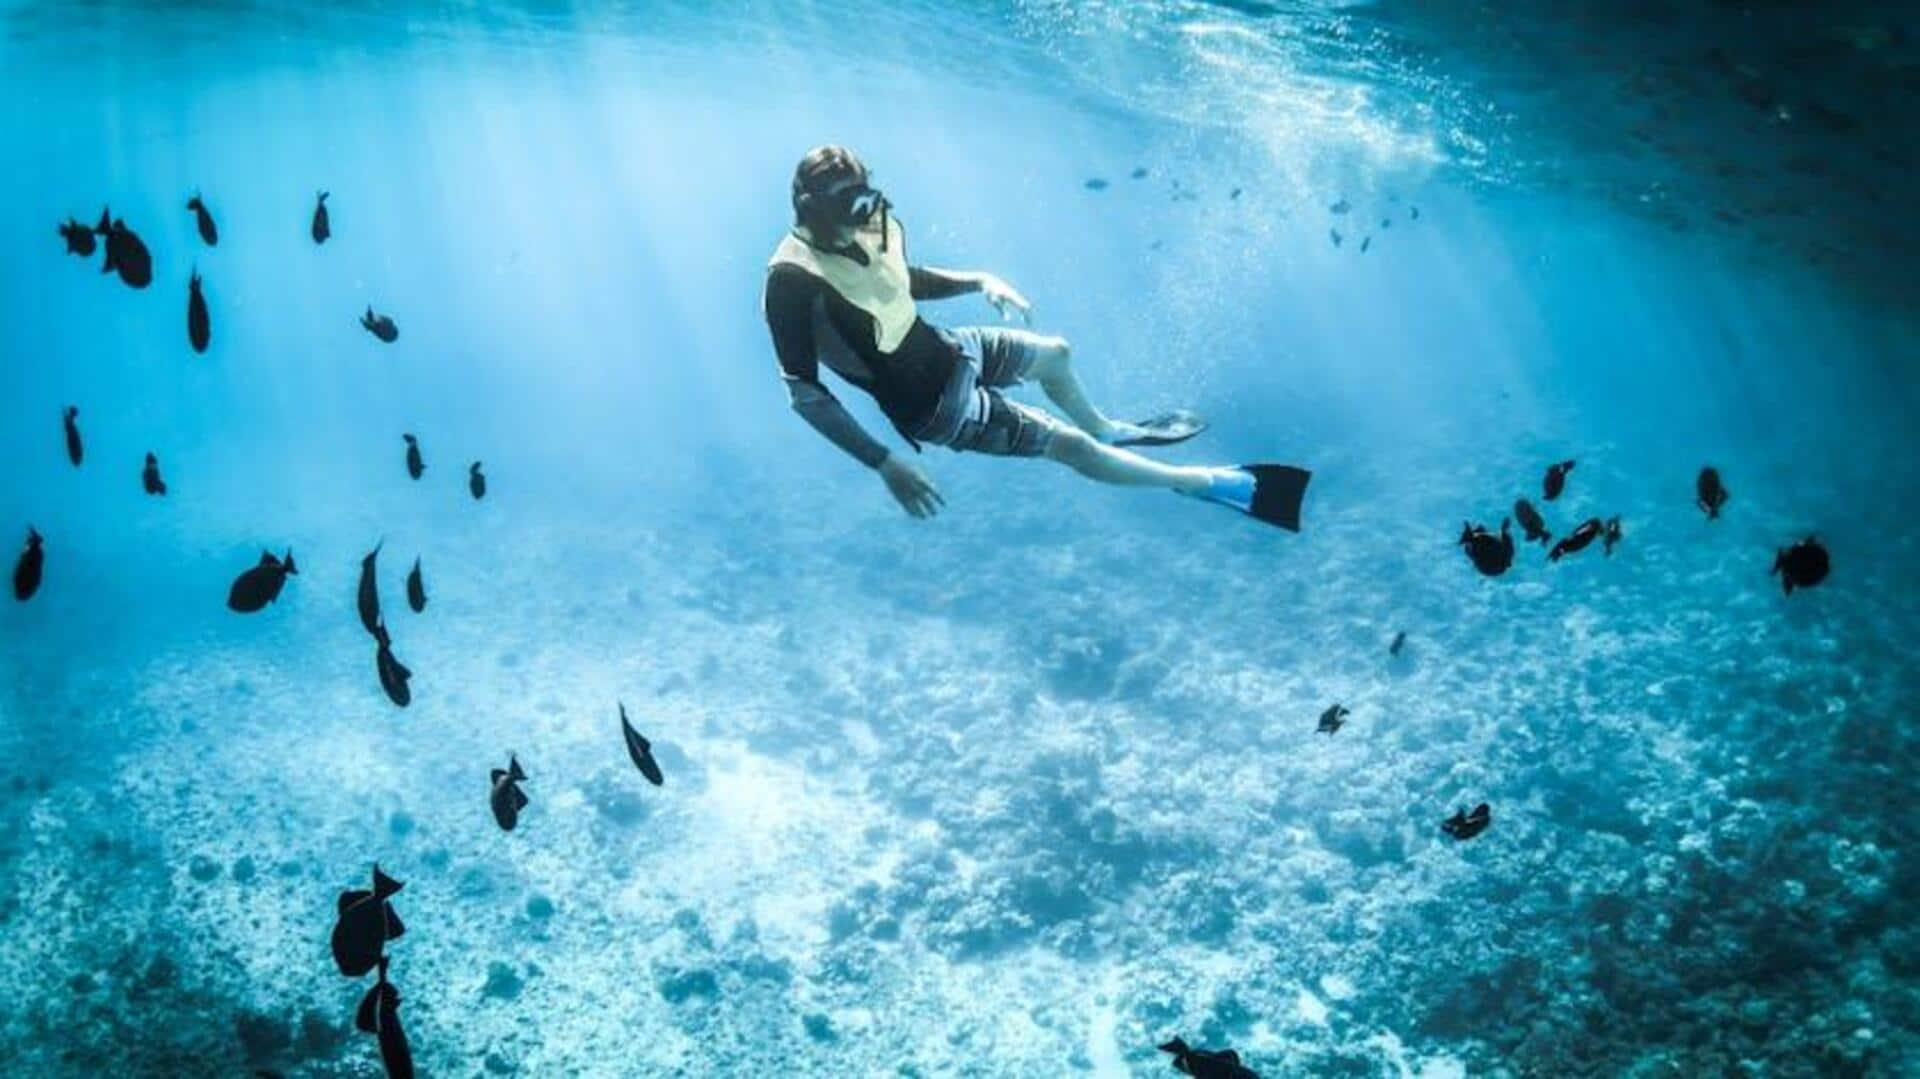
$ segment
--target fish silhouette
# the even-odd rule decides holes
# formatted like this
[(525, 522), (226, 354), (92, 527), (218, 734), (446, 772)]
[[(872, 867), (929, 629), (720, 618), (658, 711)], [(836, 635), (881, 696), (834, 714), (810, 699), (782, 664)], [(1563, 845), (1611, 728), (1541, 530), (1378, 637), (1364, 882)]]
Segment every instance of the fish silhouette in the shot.
[(195, 268), (190, 278), (188, 309), (188, 334), (191, 347), (197, 353), (205, 353), (210, 341), (210, 319), (202, 288), (202, 279)]
[(345, 976), (358, 977), (373, 969), (382, 957), (386, 943), (403, 935), (404, 927), (389, 899), (404, 887), (403, 883), (386, 876), (376, 863), (372, 868), (372, 890), (345, 890), (340, 893), (337, 904), (337, 919), (330, 941), (333, 956), (340, 971)]
[(199, 236), (208, 247), (218, 246), (218, 231), (215, 223), (200, 194), (196, 192), (186, 203), (186, 208), (195, 213), (196, 225)]
[(142, 474), (143, 489), (147, 494), (157, 496), (165, 496), (167, 492), (167, 487), (161, 476), (156, 455), (149, 451), (145, 456), (145, 461)]
[(360, 1031), (376, 1035), (383, 1063), (389, 1079), (412, 1079), (414, 1072), (409, 1043), (397, 1015), (401, 1002), (400, 994), (388, 979), (389, 958), (383, 955), (378, 962), (378, 981), (363, 997), (356, 1011), (355, 1025)]
[(1510, 519), (1503, 519), (1501, 530), (1497, 536), (1489, 532), (1484, 526), (1464, 523), (1459, 543), (1477, 570), (1487, 577), (1500, 576), (1511, 566), (1514, 555), (1514, 542), (1510, 533)]
[(90, 227), (69, 216), (68, 221), (58, 227), (58, 231), (66, 243), (67, 254), (90, 258), (96, 248), (95, 234)]
[(228, 599), (228, 608), (241, 613), (257, 612), (276, 600), (283, 589), (287, 576), (298, 573), (290, 548), (283, 559), (277, 559), (269, 552), (263, 552), (258, 564), (239, 575), (232, 584)]
[(637, 732), (631, 724), (622, 703), (619, 707), (623, 736), (630, 758), (636, 767), (650, 783), (656, 786), (663, 786), (664, 779), (649, 742)]
[(1319, 718), (1316, 733), (1334, 734), (1345, 724), (1345, 718), (1350, 714), (1350, 710), (1339, 704), (1335, 703), (1323, 712)]
[(1543, 496), (1546, 501), (1552, 501), (1558, 498), (1564, 490), (1568, 473), (1575, 467), (1575, 461), (1571, 459), (1549, 465), (1543, 479)]
[(377, 642), (376, 663), (377, 676), (384, 692), (397, 707), (405, 708), (411, 703), (410, 680), (413, 673), (393, 654), (390, 636), (382, 620), (376, 624), (373, 633)]
[(110, 217), (109, 211), (103, 208), (100, 222), (94, 231), (105, 239), (106, 255), (101, 273), (117, 273), (125, 284), (136, 289), (145, 288), (152, 281), (152, 268), (151, 255), (144, 242), (119, 219)]
[(1525, 540), (1529, 542), (1538, 542), (1544, 544), (1551, 539), (1551, 533), (1547, 530), (1544, 519), (1537, 509), (1525, 497), (1516, 501), (1514, 505), (1514, 515), (1522, 525)]
[(356, 600), (358, 613), (365, 629), (371, 635), (377, 635), (381, 619), (377, 583), (377, 557), (384, 541), (363, 557), (358, 583)]
[(418, 556), (406, 580), (406, 587), (409, 606), (416, 613), (423, 612), (427, 604), (427, 596), (424, 586), (420, 560)]
[(362, 326), (384, 343), (392, 343), (397, 339), (399, 332), (392, 318), (384, 315), (377, 315), (369, 305), (360, 320)]
[(1236, 1051), (1231, 1049), (1217, 1050), (1204, 1050), (1191, 1047), (1182, 1038), (1176, 1037), (1158, 1047), (1160, 1051), (1173, 1055), (1173, 1069), (1196, 1079), (1259, 1079), (1256, 1073), (1242, 1064)]
[(13, 575), (13, 589), (16, 600), (22, 602), (29, 600), (38, 590), (43, 580), (44, 562), (43, 537), (30, 526), (24, 548), (17, 561)]
[(1457, 840), (1463, 841), (1475, 837), (1486, 829), (1490, 824), (1490, 808), (1488, 804), (1480, 803), (1471, 812), (1459, 811), (1441, 824), (1442, 830)]
[(490, 771), (491, 781), (490, 806), (498, 824), (504, 831), (511, 831), (516, 827), (520, 811), (528, 805), (528, 799), (519, 786), (527, 777), (518, 764), (516, 756), (510, 756), (510, 767), (506, 770), (494, 769)]
[(80, 467), (84, 456), (84, 450), (81, 435), (77, 425), (78, 408), (70, 405), (63, 410), (63, 422), (66, 452), (73, 466)]
[(1730, 500), (1730, 494), (1724, 486), (1718, 470), (1712, 466), (1706, 466), (1701, 469), (1696, 482), (1696, 503), (1711, 521), (1718, 519), (1721, 508)]
[(1549, 550), (1549, 561), (1557, 562), (1566, 555), (1583, 550), (1597, 538), (1603, 535), (1606, 529), (1601, 519), (1594, 517), (1583, 521)]
[(407, 447), (405, 459), (407, 471), (411, 478), (417, 480), (421, 478), (425, 467), (416, 437), (411, 434), (403, 434), (403, 439)]
[(476, 461), (470, 466), (469, 479), (469, 487), (472, 498), (476, 500), (484, 498), (487, 488), (486, 478), (481, 470), (481, 462)]
[(329, 192), (323, 190), (317, 193), (316, 206), (312, 216), (310, 231), (314, 244), (323, 244), (331, 237), (330, 216), (327, 204)]
[(1402, 652), (1408, 635), (1403, 631), (1397, 632), (1389, 648), (1389, 654), (1396, 657)]
[(1789, 596), (1798, 588), (1810, 588), (1823, 582), (1830, 573), (1830, 556), (1826, 547), (1815, 537), (1811, 535), (1789, 547), (1777, 551), (1771, 573), (1780, 577), (1784, 593)]

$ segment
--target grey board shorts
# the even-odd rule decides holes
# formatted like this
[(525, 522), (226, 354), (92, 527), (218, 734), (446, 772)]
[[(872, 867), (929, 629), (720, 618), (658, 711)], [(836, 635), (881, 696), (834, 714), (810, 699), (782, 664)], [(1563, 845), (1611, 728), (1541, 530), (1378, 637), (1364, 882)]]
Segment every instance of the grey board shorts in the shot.
[(1045, 411), (1007, 399), (999, 390), (1027, 381), (1046, 338), (1024, 330), (989, 326), (937, 330), (966, 360), (957, 366), (932, 416), (915, 436), (918, 441), (945, 446), (953, 450), (1017, 457), (1041, 456), (1065, 424)]

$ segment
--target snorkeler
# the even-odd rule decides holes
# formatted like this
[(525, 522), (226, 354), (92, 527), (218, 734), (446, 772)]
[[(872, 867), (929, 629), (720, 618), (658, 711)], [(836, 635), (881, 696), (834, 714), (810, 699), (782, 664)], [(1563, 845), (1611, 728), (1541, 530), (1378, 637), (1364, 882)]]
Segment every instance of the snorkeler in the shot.
[[(797, 167), (791, 186), (795, 224), (770, 258), (762, 304), (793, 409), (822, 435), (880, 475), (890, 493), (913, 517), (933, 517), (945, 502), (923, 467), (874, 439), (819, 381), (820, 362), (873, 397), (895, 428), (917, 451), (923, 442), (995, 456), (1049, 458), (1101, 483), (1167, 489), (1229, 506), (1265, 522), (1296, 531), (1309, 472), (1289, 466), (1196, 467), (1165, 465), (1121, 447), (1174, 444), (1199, 434), (1207, 425), (1191, 413), (1176, 412), (1138, 423), (1112, 420), (1090, 401), (1070, 361), (1067, 341), (1018, 329), (992, 327), (938, 328), (920, 319), (915, 302), (979, 292), (1002, 313), (1029, 314), (1029, 301), (996, 274), (942, 270), (908, 264), (903, 228), (860, 160), (846, 148), (825, 145), (809, 152)], [(1002, 389), (1033, 380), (1072, 423), (1002, 396)]]

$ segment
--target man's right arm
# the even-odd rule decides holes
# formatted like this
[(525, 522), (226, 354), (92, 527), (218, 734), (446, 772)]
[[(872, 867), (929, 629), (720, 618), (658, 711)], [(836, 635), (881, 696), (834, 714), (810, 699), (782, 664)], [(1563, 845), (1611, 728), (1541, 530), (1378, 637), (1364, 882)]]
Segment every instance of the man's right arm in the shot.
[(792, 408), (818, 432), (869, 468), (877, 468), (888, 458), (889, 448), (872, 437), (819, 380), (812, 319), (813, 307), (820, 284), (804, 271), (778, 266), (769, 272), (765, 286), (764, 309), (782, 377), (787, 386)]

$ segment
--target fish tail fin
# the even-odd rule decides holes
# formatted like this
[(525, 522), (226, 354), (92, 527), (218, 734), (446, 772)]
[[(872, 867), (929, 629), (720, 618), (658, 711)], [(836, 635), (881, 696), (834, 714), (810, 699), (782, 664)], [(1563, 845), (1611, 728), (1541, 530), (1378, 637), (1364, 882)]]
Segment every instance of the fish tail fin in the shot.
[(374, 897), (379, 900), (384, 900), (401, 890), (404, 886), (403, 882), (394, 879), (384, 874), (376, 863), (373, 869)]
[(288, 574), (298, 575), (298, 571), (290, 547), (287, 551), (283, 560), (283, 565)]
[(517, 762), (517, 756), (510, 756), (510, 766), (508, 774), (515, 781), (522, 781), (526, 779), (526, 775)]

